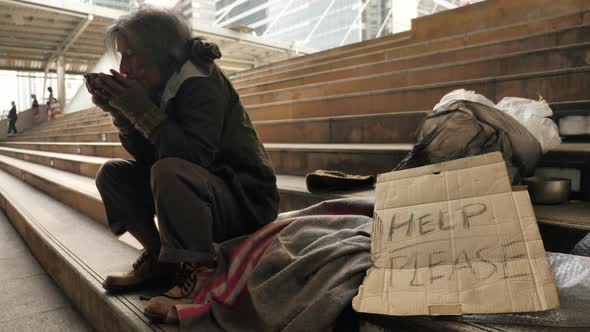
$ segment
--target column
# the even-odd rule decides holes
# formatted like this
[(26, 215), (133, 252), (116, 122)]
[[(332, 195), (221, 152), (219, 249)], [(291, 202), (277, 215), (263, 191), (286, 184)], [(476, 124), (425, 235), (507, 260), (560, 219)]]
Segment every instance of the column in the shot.
[(57, 70), (58, 100), (60, 105), (60, 109), (63, 113), (65, 111), (66, 103), (66, 95), (65, 72), (65, 63), (63, 55), (58, 57), (57, 62)]

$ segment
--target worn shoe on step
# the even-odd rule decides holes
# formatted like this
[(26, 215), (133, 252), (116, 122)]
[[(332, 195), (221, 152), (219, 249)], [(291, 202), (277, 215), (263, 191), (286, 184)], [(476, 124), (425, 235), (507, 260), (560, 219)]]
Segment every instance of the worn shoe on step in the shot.
[(158, 255), (144, 251), (142, 253), (132, 266), (132, 270), (124, 273), (116, 273), (108, 275), (103, 284), (103, 288), (110, 292), (124, 292), (134, 290), (145, 287), (170, 286), (178, 273), (178, 264), (164, 263), (158, 262)]
[(190, 263), (182, 263), (181, 270), (178, 277), (176, 286), (161, 296), (155, 297), (149, 301), (144, 310), (144, 314), (153, 321), (169, 323), (178, 323), (178, 318), (175, 312), (170, 311), (176, 305), (193, 303), (194, 299), (203, 288), (212, 280), (215, 273), (215, 269), (214, 265), (207, 266)]

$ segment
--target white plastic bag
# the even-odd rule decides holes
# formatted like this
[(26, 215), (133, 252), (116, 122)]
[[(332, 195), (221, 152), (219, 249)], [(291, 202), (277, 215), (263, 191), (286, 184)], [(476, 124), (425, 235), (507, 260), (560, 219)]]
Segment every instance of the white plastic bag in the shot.
[(550, 107), (542, 98), (538, 101), (523, 98), (511, 97), (505, 97), (494, 107), (503, 111), (512, 116), (531, 132), (531, 133), (540, 143), (543, 153), (545, 153), (555, 148), (561, 144), (561, 138), (559, 134), (559, 129), (553, 120), (549, 118), (553, 113)]
[(449, 104), (457, 100), (466, 100), (483, 104), (490, 107), (495, 107), (494, 103), (488, 99), (484, 96), (476, 93), (471, 90), (459, 89), (454, 91), (447, 93), (433, 109), (436, 113), (437, 112), (448, 109)]

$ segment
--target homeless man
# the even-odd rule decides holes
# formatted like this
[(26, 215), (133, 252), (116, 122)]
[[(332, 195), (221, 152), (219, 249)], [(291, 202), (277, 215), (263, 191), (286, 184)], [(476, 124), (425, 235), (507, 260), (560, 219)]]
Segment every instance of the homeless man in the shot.
[[(112, 116), (122, 144), (135, 160), (112, 160), (104, 164), (97, 174), (96, 183), (104, 203), (109, 224), (116, 236), (127, 231), (146, 248), (129, 272), (108, 275), (103, 286), (109, 291), (124, 291), (152, 284), (161, 284), (177, 274), (175, 286), (163, 295), (150, 300), (143, 313), (155, 320), (162, 320), (175, 305), (189, 303), (211, 277), (216, 266), (216, 252), (214, 244), (238, 236), (251, 233), (274, 220), (277, 215), (279, 198), (275, 175), (268, 157), (234, 88), (213, 61), (222, 55), (216, 45), (191, 38), (191, 28), (172, 12), (142, 6), (138, 11), (116, 20), (106, 33), (106, 43), (120, 54), (120, 72), (111, 69), (112, 76), (101, 72), (93, 82), (87, 77), (86, 83), (95, 104)], [(157, 215), (158, 229), (153, 220)]]

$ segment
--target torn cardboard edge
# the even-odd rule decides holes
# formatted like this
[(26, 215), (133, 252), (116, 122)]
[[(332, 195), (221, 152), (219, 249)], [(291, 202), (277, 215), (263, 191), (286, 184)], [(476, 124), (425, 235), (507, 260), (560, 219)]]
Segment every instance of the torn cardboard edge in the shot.
[(353, 300), (353, 308), (360, 312), (393, 315), (457, 315), (471, 313), (500, 313), (542, 311), (559, 307), (553, 275), (547, 260), (530, 200), (526, 191), (512, 191), (505, 164), (499, 152), (412, 169), (379, 175), (376, 186), (377, 191), (371, 250), (374, 266), (369, 269), (357, 296)]

